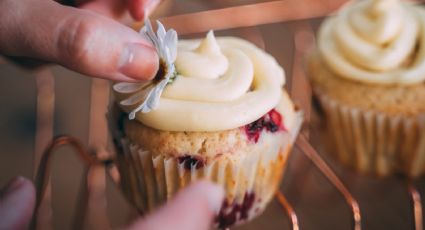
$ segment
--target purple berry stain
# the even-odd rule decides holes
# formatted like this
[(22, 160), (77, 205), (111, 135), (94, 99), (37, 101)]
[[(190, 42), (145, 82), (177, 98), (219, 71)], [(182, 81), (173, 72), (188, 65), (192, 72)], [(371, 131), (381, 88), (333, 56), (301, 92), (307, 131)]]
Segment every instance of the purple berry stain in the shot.
[(253, 207), (255, 199), (255, 193), (245, 193), (243, 201), (241, 204), (235, 203), (229, 204), (227, 200), (224, 201), (222, 205), (221, 209), (217, 217), (216, 216), (216, 221), (218, 224), (219, 229), (227, 229), (227, 228), (232, 226), (238, 221), (243, 220), (247, 220), (249, 216), (249, 212), (252, 207)]
[(255, 121), (245, 126), (245, 131), (248, 137), (248, 139), (256, 143), (258, 142), (261, 133), (264, 128), (268, 131), (273, 133), (282, 130), (286, 131), (286, 129), (283, 124), (282, 119), (283, 121), (282, 115), (274, 109), (272, 109), (266, 114), (262, 117)]
[(199, 169), (203, 167), (205, 163), (204, 162), (200, 157), (188, 155), (183, 155), (185, 156), (178, 157), (178, 162), (181, 164), (183, 164), (183, 167), (187, 170), (191, 170), (193, 166), (195, 169)]

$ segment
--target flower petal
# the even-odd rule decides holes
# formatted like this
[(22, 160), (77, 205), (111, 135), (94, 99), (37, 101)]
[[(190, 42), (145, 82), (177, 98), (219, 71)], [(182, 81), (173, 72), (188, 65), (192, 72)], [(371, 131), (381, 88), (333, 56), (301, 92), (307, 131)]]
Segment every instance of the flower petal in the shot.
[(156, 36), (153, 30), (150, 20), (147, 17), (145, 20), (146, 34), (150, 39), (156, 48), (160, 47), (160, 45)]
[(149, 87), (140, 91), (121, 101), (120, 102), (121, 105), (128, 106), (133, 106), (146, 100), (147, 97), (149, 93), (154, 87), (153, 85)]
[(166, 61), (167, 65), (167, 67), (169, 63), (173, 63), (171, 61), (170, 49), (168, 47), (164, 47), (164, 58)]
[(157, 102), (159, 99), (159, 97), (157, 95), (155, 90), (152, 90), (152, 93), (150, 97), (146, 100), (146, 104), (145, 109), (141, 112), (145, 112), (145, 113), (150, 111), (151, 110), (155, 109), (158, 104)]
[(146, 40), (152, 43), (153, 44), (151, 37), (148, 35), (147, 28), (145, 25), (140, 31), (139, 34)]
[(177, 46), (178, 38), (177, 33), (175, 30), (169, 29), (171, 30), (167, 31), (164, 42), (165, 46), (169, 48), (170, 52), (170, 61), (174, 63), (176, 59), (177, 55)]
[(154, 92), (154, 89), (150, 89), (146, 95), (144, 102), (136, 108), (130, 112), (129, 117), (130, 120), (134, 119), (136, 113), (142, 111), (140, 112), (146, 113), (151, 111), (151, 108), (149, 107), (149, 103), (152, 99), (152, 96)]
[(144, 86), (150, 83), (150, 82), (132, 83), (122, 82), (113, 85), (113, 89), (118, 92), (121, 93), (125, 94), (137, 92), (139, 90)]
[(167, 47), (163, 46), (161, 46), (157, 51), (157, 52), (161, 59), (164, 59), (162, 60), (167, 61), (166, 56), (166, 51)]
[(135, 119), (135, 117), (136, 113), (143, 109), (145, 106), (146, 102), (143, 102), (141, 105), (129, 113), (129, 120), (131, 120)]
[(167, 74), (165, 78), (167, 80), (167, 84), (168, 83), (173, 81), (173, 79), (170, 79), (174, 76), (175, 72), (175, 68), (174, 64), (170, 64), (167, 68), (168, 70)]
[(167, 79), (166, 81), (165, 79), (161, 81), (153, 90), (152, 98), (149, 100), (148, 101), (149, 106), (151, 109), (155, 109), (159, 104), (159, 101), (163, 91), (167, 83)]
[(166, 32), (165, 28), (161, 22), (157, 21), (156, 20), (158, 28), (157, 29), (157, 35), (158, 39), (161, 43), (162, 46), (163, 44), (163, 42), (165, 38)]

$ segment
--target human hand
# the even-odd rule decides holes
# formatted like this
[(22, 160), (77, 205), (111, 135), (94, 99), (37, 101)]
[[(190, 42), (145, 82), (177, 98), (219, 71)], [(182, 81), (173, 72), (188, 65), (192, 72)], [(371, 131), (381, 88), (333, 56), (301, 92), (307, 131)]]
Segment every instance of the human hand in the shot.
[(145, 218), (141, 218), (128, 227), (127, 230), (206, 230), (210, 229), (214, 215), (220, 211), (221, 205), (224, 198), (224, 190), (219, 186), (203, 181), (193, 184), (181, 191), (168, 203), (157, 211), (149, 215)]
[[(224, 193), (222, 188), (207, 182), (198, 182), (179, 192), (174, 199), (157, 211), (145, 217), (137, 220), (126, 229), (129, 230), (166, 230), (170, 229), (177, 230), (208, 230), (211, 224), (214, 214), (218, 212), (220, 208)], [(35, 191), (34, 187), (30, 181), (22, 177), (18, 177), (9, 183), (9, 184), (0, 194), (0, 229), (26, 229), (30, 221), (34, 207), (35, 201)]]
[(139, 21), (144, 19), (144, 14), (146, 11), (149, 15), (152, 12), (161, 1), (162, 0), (129, 0), (125, 1), (121, 0), (56, 0), (59, 2), (67, 4), (71, 3), (71, 5), (78, 6), (79, 8), (91, 10), (106, 16), (122, 21), (128, 21), (129, 19), (128, 12), (132, 18)]
[(35, 189), (32, 183), (28, 179), (21, 177), (16, 177), (15, 179), (11, 180), (7, 186), (2, 190), (0, 192), (0, 229), (27, 229), (29, 225), (32, 215), (35, 204)]
[[(90, 76), (120, 81), (134, 81), (152, 79), (158, 70), (158, 57), (153, 46), (135, 31), (108, 17), (103, 16), (92, 11), (99, 12), (109, 16), (107, 12), (113, 9), (119, 1), (109, 0), (97, 0), (82, 4), (82, 9), (65, 6), (51, 0), (0, 0), (0, 54), (13, 58), (22, 57), (60, 64), (68, 68)], [(129, 0), (127, 4), (132, 15), (137, 18), (143, 17), (144, 8), (151, 8), (156, 5), (158, 1), (150, 1), (150, 7), (145, 0)]]

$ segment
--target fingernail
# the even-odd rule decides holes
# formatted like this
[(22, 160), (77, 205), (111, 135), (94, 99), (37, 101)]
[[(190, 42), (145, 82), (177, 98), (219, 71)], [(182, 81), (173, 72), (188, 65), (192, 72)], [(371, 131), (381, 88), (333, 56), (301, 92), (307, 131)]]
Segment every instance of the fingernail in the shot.
[(155, 75), (158, 68), (158, 56), (153, 47), (142, 44), (135, 43), (131, 43), (126, 46), (123, 50), (119, 63), (119, 71), (128, 77), (135, 79), (141, 80), (145, 80), (152, 79)]
[(220, 210), (223, 202), (224, 196), (224, 190), (221, 186), (209, 183), (205, 185), (207, 186), (206, 190), (206, 193), (208, 201), (208, 205), (210, 209), (213, 213), (218, 213)]
[(2, 196), (4, 196), (8, 194), (12, 193), (16, 191), (20, 188), (23, 183), (25, 179), (24, 177), (19, 176), (14, 178), (13, 178), (4, 189), (2, 193)]

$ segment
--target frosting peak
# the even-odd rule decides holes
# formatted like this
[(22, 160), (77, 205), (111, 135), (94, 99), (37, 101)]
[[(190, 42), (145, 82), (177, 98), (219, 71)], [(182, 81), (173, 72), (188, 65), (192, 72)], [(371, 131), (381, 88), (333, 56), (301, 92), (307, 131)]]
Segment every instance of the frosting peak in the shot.
[(319, 32), (318, 47), (325, 61), (339, 76), (366, 83), (383, 84), (412, 84), (421, 82), (425, 80), (425, 14), (419, 7), (396, 0), (364, 0), (345, 6), (337, 16), (327, 19), (322, 26)]
[(402, 8), (397, 0), (388, 0), (384, 1), (380, 0), (372, 0), (357, 9), (357, 12), (352, 12), (349, 19), (351, 22), (353, 28), (357, 33), (361, 34), (364, 39), (377, 45), (383, 45), (392, 41), (400, 32), (403, 26), (401, 22), (404, 20), (401, 18), (403, 15)]
[(207, 35), (199, 44), (199, 46), (192, 50), (182, 50), (177, 57), (176, 61), (177, 71), (181, 74), (188, 77), (193, 77), (213, 79), (218, 78), (223, 74), (224, 74), (228, 67), (228, 61), (221, 51), (220, 47), (217, 42), (214, 35), (213, 31), (210, 31)]
[(398, 8), (400, 2), (397, 0), (371, 0), (368, 5), (370, 6), (369, 14), (370, 12), (372, 16), (378, 15), (390, 9)]
[(214, 33), (213, 31), (209, 31), (206, 37), (202, 40), (201, 41), (199, 45), (195, 50), (195, 52), (208, 55), (215, 55), (224, 57), (221, 52), (221, 50), (214, 35)]

